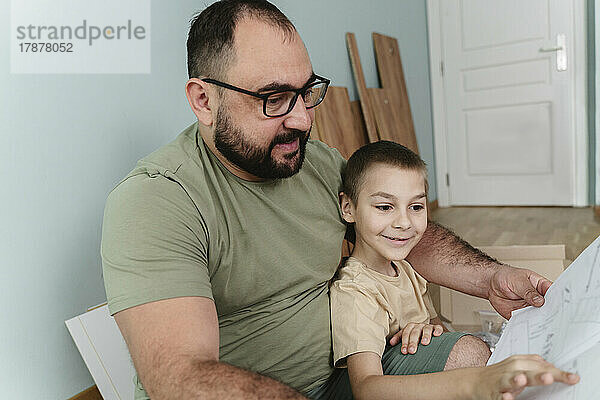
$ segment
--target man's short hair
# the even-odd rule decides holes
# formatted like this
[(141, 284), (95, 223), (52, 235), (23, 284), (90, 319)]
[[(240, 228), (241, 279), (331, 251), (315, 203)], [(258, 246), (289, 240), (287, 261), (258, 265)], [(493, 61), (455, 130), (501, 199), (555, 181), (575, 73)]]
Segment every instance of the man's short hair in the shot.
[(234, 56), (234, 33), (238, 22), (245, 17), (255, 18), (280, 29), (287, 34), (292, 35), (295, 31), (295, 27), (291, 22), (276, 6), (265, 0), (222, 0), (214, 3), (198, 14), (192, 19), (187, 41), (187, 61), (189, 78), (209, 77), (215, 79), (222, 79)]
[(355, 204), (357, 203), (360, 190), (367, 172), (374, 164), (383, 164), (408, 170), (413, 170), (421, 173), (423, 176), (426, 194), (428, 190), (427, 171), (426, 163), (414, 152), (402, 145), (394, 142), (382, 140), (365, 145), (355, 151), (349, 159), (342, 175), (343, 183), (343, 191), (351, 200)]

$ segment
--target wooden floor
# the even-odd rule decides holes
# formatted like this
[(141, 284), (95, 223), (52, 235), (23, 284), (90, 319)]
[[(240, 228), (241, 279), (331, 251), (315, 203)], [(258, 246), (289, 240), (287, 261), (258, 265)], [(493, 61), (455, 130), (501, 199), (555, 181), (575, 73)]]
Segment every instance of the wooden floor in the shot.
[(474, 246), (548, 244), (566, 244), (566, 260), (574, 260), (600, 233), (600, 219), (595, 218), (593, 208), (547, 207), (452, 207), (435, 209), (432, 213), (431, 219), (449, 228)]

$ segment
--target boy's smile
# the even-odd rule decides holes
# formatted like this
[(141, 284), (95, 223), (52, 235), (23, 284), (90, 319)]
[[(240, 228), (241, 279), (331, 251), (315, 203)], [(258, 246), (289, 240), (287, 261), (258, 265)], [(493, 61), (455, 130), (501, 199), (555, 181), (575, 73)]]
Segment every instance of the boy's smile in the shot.
[(382, 236), (391, 241), (393, 243), (391, 244), (404, 245), (409, 239), (410, 241), (411, 237), (406, 238), (394, 237), (387, 236), (382, 234)]
[(342, 208), (344, 219), (348, 222), (355, 222), (356, 240), (353, 256), (378, 272), (389, 275), (395, 272), (389, 261), (404, 259), (421, 238), (427, 226), (427, 217), (425, 183), (422, 173), (416, 170), (409, 170), (385, 164), (376, 164), (370, 166), (363, 177), (356, 205), (345, 195), (342, 201)]

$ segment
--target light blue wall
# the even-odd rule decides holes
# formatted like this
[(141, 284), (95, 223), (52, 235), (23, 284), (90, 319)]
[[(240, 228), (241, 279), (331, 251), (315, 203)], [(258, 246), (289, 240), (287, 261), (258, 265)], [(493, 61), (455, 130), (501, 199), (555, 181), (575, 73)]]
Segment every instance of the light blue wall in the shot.
[(2, 183), (0, 187), (0, 256), (1, 260), (0, 321), (0, 399), (65, 399), (94, 384), (62, 321), (82, 313), (88, 307), (105, 301), (99, 253), (102, 214), (107, 193), (133, 166), (136, 160), (168, 141), (195, 119), (185, 99), (185, 41), (188, 21), (199, 1), (177, 1), (177, 7), (166, 1), (152, 1), (152, 75), (11, 75), (9, 59), (9, 0), (0, 0), (0, 48), (0, 168)]
[[(99, 253), (102, 214), (107, 193), (133, 166), (135, 161), (171, 139), (194, 119), (185, 99), (185, 39), (189, 17), (206, 2), (186, 0), (175, 2), (152, 0), (152, 74), (145, 75), (10, 75), (9, 52), (10, 0), (0, 0), (0, 55), (0, 199), (0, 257), (1, 261), (0, 320), (0, 399), (65, 399), (92, 385), (92, 381), (62, 321), (81, 313), (88, 307), (105, 301)], [(372, 30), (398, 37), (421, 154), (434, 171), (428, 70), (425, 1), (391, 0), (366, 2), (357, 0), (299, 1), (276, 1), (295, 22), (309, 49), (316, 71), (333, 79), (333, 84), (350, 87), (352, 98), (356, 98), (344, 40), (345, 31), (356, 32), (368, 86), (378, 86), (370, 34)], [(437, 187), (432, 175), (430, 187)]]

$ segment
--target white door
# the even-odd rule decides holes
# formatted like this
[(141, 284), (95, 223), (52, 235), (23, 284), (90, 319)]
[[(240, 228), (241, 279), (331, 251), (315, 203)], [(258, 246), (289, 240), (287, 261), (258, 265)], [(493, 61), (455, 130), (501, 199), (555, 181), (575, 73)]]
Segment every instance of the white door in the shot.
[(448, 174), (449, 205), (574, 205), (574, 158), (573, 89), (569, 72), (573, 65), (573, 2), (569, 0), (453, 0), (440, 2), (443, 55)]

